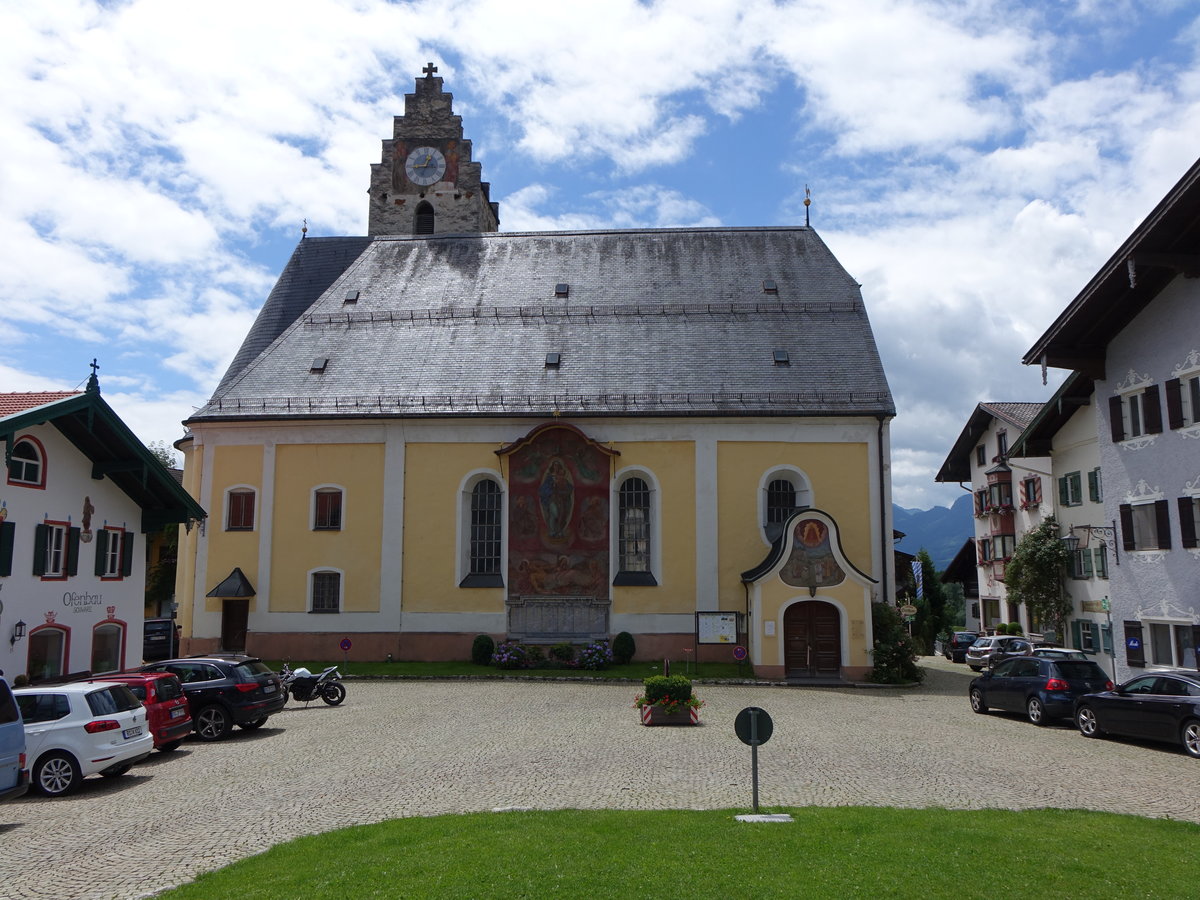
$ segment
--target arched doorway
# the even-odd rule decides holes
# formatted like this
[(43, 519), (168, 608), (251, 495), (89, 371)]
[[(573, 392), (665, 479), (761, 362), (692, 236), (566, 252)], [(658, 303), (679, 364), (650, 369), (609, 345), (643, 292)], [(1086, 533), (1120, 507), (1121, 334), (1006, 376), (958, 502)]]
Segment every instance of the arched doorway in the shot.
[(786, 676), (790, 678), (814, 678), (841, 677), (841, 643), (840, 610), (832, 604), (815, 600), (796, 603), (786, 609), (783, 620)]

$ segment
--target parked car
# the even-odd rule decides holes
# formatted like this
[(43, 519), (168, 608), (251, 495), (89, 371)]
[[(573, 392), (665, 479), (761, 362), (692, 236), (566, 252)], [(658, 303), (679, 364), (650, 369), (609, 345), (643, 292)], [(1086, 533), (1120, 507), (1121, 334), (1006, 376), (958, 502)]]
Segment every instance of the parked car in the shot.
[(1200, 759), (1200, 672), (1180, 670), (1141, 674), (1105, 692), (1084, 694), (1076, 700), (1075, 717), (1076, 724), (1083, 736), (1095, 738), (1108, 734), (1181, 744), (1187, 755)]
[(0, 801), (17, 798), (27, 792), (29, 784), (29, 774), (26, 764), (26, 739), (21, 715), (8, 683), (0, 677)]
[(153, 736), (155, 748), (162, 752), (173, 752), (193, 729), (193, 722), (181, 684), (177, 676), (169, 673), (155, 672), (135, 672), (99, 676), (101, 680), (122, 683), (128, 686), (131, 691), (145, 706), (150, 730)]
[(195, 734), (203, 741), (213, 741), (225, 738), (235, 725), (248, 730), (258, 729), (266, 723), (269, 716), (282, 709), (287, 700), (281, 689), (279, 676), (257, 658), (239, 654), (227, 654), (167, 660), (146, 665), (137, 670), (143, 672), (165, 672), (175, 675), (181, 683), (194, 724)]
[(1037, 657), (1051, 659), (1087, 660), (1091, 658), (1082, 651), (1074, 649), (1051, 646), (1035, 646), (1031, 655)]
[(943, 654), (946, 659), (956, 663), (964, 662), (967, 649), (979, 638), (978, 633), (969, 631), (957, 631), (951, 633), (948, 641), (943, 643)]
[(143, 705), (124, 684), (97, 681), (59, 684), (18, 689), (13, 692), (23, 719), (33, 790), (44, 795), (60, 796), (77, 789), (83, 778), (96, 773), (109, 778), (122, 775), (153, 750), (153, 742)]
[(1033, 649), (1033, 645), (1028, 639), (1017, 636), (981, 636), (966, 649), (965, 661), (972, 670), (977, 672), (986, 667), (994, 665), (1006, 659), (1016, 656), (1029, 656)]
[(1076, 698), (1093, 691), (1110, 689), (1113, 685), (1106, 674), (1094, 661), (1068, 659), (1060, 660), (1026, 656), (1004, 660), (989, 671), (973, 679), (968, 691), (971, 708), (980, 715), (993, 709), (1024, 713), (1032, 724), (1041, 726), (1053, 719), (1072, 717)]
[(179, 652), (175, 620), (168, 618), (149, 618), (144, 621), (143, 628), (143, 649), (141, 659), (147, 663), (175, 658)]

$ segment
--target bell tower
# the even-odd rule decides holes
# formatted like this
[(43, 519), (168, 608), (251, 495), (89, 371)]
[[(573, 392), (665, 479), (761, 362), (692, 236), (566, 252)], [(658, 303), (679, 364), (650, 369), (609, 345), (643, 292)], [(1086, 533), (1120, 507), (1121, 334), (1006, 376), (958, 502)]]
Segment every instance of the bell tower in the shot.
[(394, 117), (392, 139), (382, 141), (381, 163), (371, 165), (368, 235), (493, 232), (499, 229), (498, 203), (490, 201), (490, 184), (481, 180), (481, 165), (471, 159), (471, 141), (463, 138), (462, 118), (452, 113), (452, 94), (443, 91), (443, 78), (434, 76), (438, 69), (431, 61), (422, 70), (424, 77), (416, 80), (416, 92), (405, 95), (405, 115)]

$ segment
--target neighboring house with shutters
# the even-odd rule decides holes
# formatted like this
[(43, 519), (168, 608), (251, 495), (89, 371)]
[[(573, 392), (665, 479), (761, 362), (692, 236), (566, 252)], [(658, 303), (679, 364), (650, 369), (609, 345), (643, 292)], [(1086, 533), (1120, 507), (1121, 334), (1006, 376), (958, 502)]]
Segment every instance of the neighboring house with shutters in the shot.
[(1104, 522), (1115, 528), (1120, 560), (1109, 568), (1109, 593), (1117, 636), (1117, 667), (1120, 678), (1151, 666), (1196, 668), (1200, 628), (1200, 370), (1200, 168), (1199, 160), (1158, 204), (1025, 355), (1025, 364), (1068, 368), (1094, 380), (1096, 429), (1103, 484)]
[(1050, 460), (1046, 457), (1013, 458), (1010, 449), (1043, 406), (1039, 403), (1015, 402), (983, 402), (976, 406), (935, 478), (942, 483), (957, 482), (973, 494), (975, 524), (974, 544), (978, 574), (978, 610), (967, 609), (966, 628), (978, 630), (989, 629), (1000, 623), (1020, 622), (1026, 632), (1041, 632), (1041, 623), (1031, 621), (1024, 606), (1009, 601), (1004, 582), (1005, 569), (1022, 535), (1040, 523), (1043, 516), (1052, 512)]
[(0, 393), (0, 436), (5, 464), (0, 487), (0, 667), (9, 681), (22, 673), (37, 681), (80, 671), (110, 671), (141, 663), (147, 532), (160, 531), (164, 525), (202, 518), (204, 513), (101, 397), (95, 374), (84, 392)]
[(188, 650), (241, 649), (276, 658), (337, 659), (346, 640), (353, 659), (466, 659), (478, 633), (535, 644), (582, 643), (628, 631), (641, 659), (732, 658), (740, 643), (760, 674), (818, 679), (861, 678), (871, 667), (872, 601), (891, 601), (894, 584), (889, 434), (894, 407), (859, 288), (812, 228), (691, 228), (503, 234), (440, 78), (428, 73), (408, 96), (372, 174), (368, 236), (303, 238), (209, 402), (186, 422), (184, 486), (214, 513), (208, 527), (181, 539), (177, 595)]
[(1067, 624), (1069, 632), (1061, 637), (1064, 644), (1093, 655), (1111, 673), (1113, 664), (1113, 634), (1106, 606), (1110, 594), (1109, 569), (1120, 560), (1120, 548), (1114, 544), (1114, 523), (1105, 519), (1104, 488), (1096, 430), (1096, 411), (1093, 379), (1079, 372), (1073, 372), (1033, 419), (1012, 448), (1013, 458), (1050, 458), (1053, 512), (1072, 555), (1064, 585), (1074, 607)]

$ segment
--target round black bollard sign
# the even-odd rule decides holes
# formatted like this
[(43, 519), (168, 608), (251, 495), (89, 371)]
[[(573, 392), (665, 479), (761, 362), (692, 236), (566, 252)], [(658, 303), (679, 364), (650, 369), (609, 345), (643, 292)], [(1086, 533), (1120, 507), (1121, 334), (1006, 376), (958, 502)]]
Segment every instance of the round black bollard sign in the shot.
[(765, 710), (757, 707), (746, 707), (737, 716), (734, 723), (735, 733), (742, 742), (753, 747), (766, 743), (770, 738), (773, 732), (773, 723), (771, 718)]

